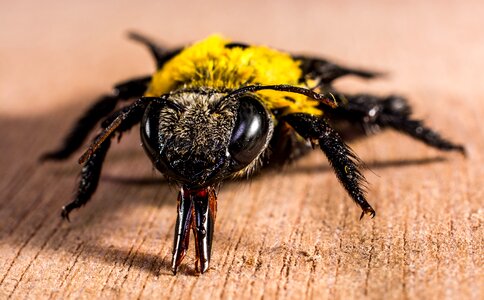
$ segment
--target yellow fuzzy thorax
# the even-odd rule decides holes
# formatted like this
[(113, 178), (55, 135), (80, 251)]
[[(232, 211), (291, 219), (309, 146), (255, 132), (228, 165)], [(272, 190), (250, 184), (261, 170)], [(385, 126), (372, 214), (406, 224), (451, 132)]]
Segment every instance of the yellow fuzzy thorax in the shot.
[[(263, 85), (286, 84), (297, 86), (302, 86), (300, 80), (302, 73), (298, 61), (294, 60), (289, 54), (271, 49), (263, 46), (250, 46), (246, 48), (238, 47), (228, 48), (224, 47), (229, 41), (217, 35), (213, 35), (186, 48), (170, 60), (154, 74), (145, 96), (159, 96), (181, 88), (210, 88), (224, 90), (231, 90), (250, 85)], [(319, 102), (302, 95), (277, 91), (266, 90), (257, 92), (268, 109), (282, 109), (287, 113), (301, 112), (315, 115), (319, 115), (323, 112), (317, 108)]]

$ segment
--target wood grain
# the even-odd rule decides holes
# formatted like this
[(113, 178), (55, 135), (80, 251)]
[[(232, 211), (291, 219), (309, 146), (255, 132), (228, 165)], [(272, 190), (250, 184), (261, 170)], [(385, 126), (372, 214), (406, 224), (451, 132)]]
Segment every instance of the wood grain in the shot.
[[(484, 67), (484, 5), (478, 1), (437, 3), (372, 1), (364, 4), (356, 1), (291, 3), (246, 1), (230, 5), (218, 0), (199, 4), (140, 1), (136, 4), (112, 2), (5, 2), (0, 3), (1, 72), (0, 76), (0, 299), (140, 298), (263, 299), (483, 299), (484, 282), (483, 261), (484, 133), (482, 126), (484, 91), (481, 74)], [(349, 64), (391, 71), (391, 77), (370, 83), (346, 78), (337, 85), (350, 91), (396, 92), (409, 96), (418, 116), (453, 140), (465, 143), (469, 157), (437, 152), (395, 132), (387, 132), (350, 144), (368, 166), (369, 199), (377, 211), (377, 218), (358, 221), (360, 211), (346, 195), (321, 153), (315, 152), (281, 171), (267, 171), (247, 182), (226, 182), (220, 193), (211, 271), (199, 277), (194, 274), (194, 252), (190, 250), (177, 276), (171, 275), (170, 264), (177, 192), (154, 171), (140, 146), (137, 129), (126, 135), (109, 153), (98, 192), (88, 205), (72, 214), (71, 223), (60, 221), (60, 207), (71, 199), (80, 168), (75, 157), (63, 163), (38, 164), (38, 155), (56, 146), (74, 119), (96, 97), (116, 81), (150, 72), (152, 65), (144, 49), (123, 40), (123, 31), (134, 28), (178, 45), (217, 31), (244, 41), (268, 44), (293, 51), (319, 53)]]

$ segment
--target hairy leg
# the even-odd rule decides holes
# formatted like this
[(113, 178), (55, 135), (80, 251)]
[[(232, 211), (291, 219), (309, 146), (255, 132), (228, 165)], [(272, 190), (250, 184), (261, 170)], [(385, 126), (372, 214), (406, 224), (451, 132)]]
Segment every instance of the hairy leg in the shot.
[(367, 214), (373, 217), (376, 213), (367, 201), (365, 197), (363, 186), (366, 181), (359, 169), (359, 160), (349, 147), (345, 144), (338, 134), (330, 127), (328, 123), (321, 118), (302, 113), (297, 113), (284, 116), (283, 120), (293, 127), (296, 132), (306, 139), (310, 141), (314, 144), (318, 144), (327, 157), (338, 178), (350, 196), (362, 209), (362, 215)]
[(167, 49), (159, 45), (150, 39), (143, 35), (135, 32), (130, 32), (128, 36), (133, 40), (141, 43), (147, 47), (150, 51), (157, 64), (157, 69), (159, 69), (169, 60), (179, 53), (180, 53), (181, 49)]
[[(335, 124), (338, 125), (338, 121), (347, 121), (358, 126), (360, 130), (353, 130), (352, 134), (359, 133), (369, 134), (375, 133), (384, 128), (392, 128), (426, 144), (434, 148), (444, 151), (458, 151), (465, 155), (465, 150), (463, 146), (452, 142), (440, 136), (440, 134), (428, 127), (427, 128), (421, 120), (412, 119), (412, 111), (407, 101), (402, 97), (393, 95), (385, 97), (379, 97), (365, 94), (349, 95), (336, 94), (340, 103), (338, 107), (328, 112)], [(353, 128), (349, 128), (349, 132)]]
[[(116, 85), (111, 94), (104, 95), (97, 100), (77, 121), (64, 140), (63, 144), (57, 149), (43, 154), (40, 158), (41, 161), (50, 160), (62, 160), (68, 158), (74, 152), (81, 147), (83, 143), (89, 134), (95, 127), (99, 121), (107, 116), (115, 110), (116, 106), (120, 100), (127, 100), (143, 96), (151, 80), (151, 76), (143, 76), (145, 77), (136, 78)], [(181, 51), (182, 49), (168, 50), (161, 47), (143, 35), (136, 33), (130, 33), (129, 37), (147, 46), (150, 50), (156, 61), (158, 69), (160, 68), (169, 60)]]
[(103, 163), (110, 146), (110, 139), (100, 147), (96, 153), (87, 161), (83, 167), (81, 172), (81, 176), (78, 187), (76, 192), (76, 196), (73, 201), (62, 207), (61, 215), (63, 219), (69, 220), (69, 215), (71, 211), (80, 207), (86, 204), (90, 199), (93, 194), (97, 188)]
[(347, 75), (352, 75), (368, 79), (383, 75), (383, 74), (378, 72), (367, 70), (352, 68), (338, 65), (324, 59), (296, 55), (292, 57), (301, 62), (301, 68), (303, 72), (303, 76), (302, 80), (305, 80), (307, 78), (315, 79), (320, 87), (324, 87), (330, 85), (334, 80)]
[[(91, 198), (97, 188), (103, 163), (111, 143), (111, 139), (114, 135), (116, 133), (120, 134), (132, 128), (133, 126), (141, 121), (145, 107), (136, 107), (136, 110), (129, 111), (129, 108), (133, 107), (134, 104), (114, 113), (103, 122), (102, 126), (105, 130), (94, 138), (95, 142), (102, 139), (102, 142), (98, 143), (95, 151), (90, 152), (86, 158), (82, 169), (79, 183), (74, 200), (62, 208), (61, 216), (65, 219), (69, 220), (69, 215), (71, 211), (85, 205)], [(127, 114), (126, 118), (106, 135), (106, 130), (111, 127), (112, 128), (111, 124), (123, 114)]]
[(120, 100), (127, 100), (136, 97), (141, 97), (144, 93), (151, 78), (150, 76), (147, 76), (139, 78), (133, 79), (119, 84), (115, 86), (111, 94), (103, 96), (94, 103), (77, 121), (64, 140), (62, 146), (55, 150), (44, 154), (40, 157), (40, 161), (51, 160), (60, 160), (68, 158), (73, 153), (82, 146), (89, 133), (93, 130), (100, 120), (112, 113)]

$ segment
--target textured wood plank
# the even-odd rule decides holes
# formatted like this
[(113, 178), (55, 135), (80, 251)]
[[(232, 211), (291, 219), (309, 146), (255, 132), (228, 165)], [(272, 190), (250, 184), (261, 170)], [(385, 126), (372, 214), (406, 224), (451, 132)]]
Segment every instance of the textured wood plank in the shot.
[[(1, 2), (0, 7), (1, 45), (0, 100), (0, 299), (185, 298), (210, 299), (482, 299), (484, 286), (483, 257), (484, 133), (482, 125), (484, 90), (481, 80), (484, 67), (484, 5), (478, 1), (436, 3), (375, 1), (364, 3), (355, 1), (288, 3), (247, 1), (230, 5), (225, 2), (182, 3), (138, 1), (137, 5), (117, 2), (62, 4), (52, 1)], [(72, 214), (72, 223), (61, 222), (58, 209), (71, 198), (79, 170), (75, 157), (64, 163), (37, 164), (38, 154), (57, 145), (72, 121), (98, 94), (107, 91), (113, 82), (151, 71), (152, 65), (143, 49), (124, 40), (121, 33), (133, 27), (176, 45), (219, 31), (239, 39), (296, 51), (323, 53), (340, 61), (392, 72), (390, 78), (367, 83), (348, 78), (337, 84), (350, 91), (396, 92), (408, 95), (418, 115), (452, 139), (466, 143), (470, 157), (439, 153), (391, 131), (351, 144), (368, 166), (369, 198), (377, 211), (377, 218), (358, 221), (359, 211), (344, 192), (321, 153), (314, 153), (281, 171), (268, 171), (247, 182), (229, 182), (221, 189), (211, 270), (202, 276), (194, 276), (194, 252), (190, 251), (177, 276), (171, 275), (170, 264), (177, 193), (152, 169), (139, 144), (137, 129), (123, 137), (123, 142), (111, 148), (97, 194), (87, 206)]]

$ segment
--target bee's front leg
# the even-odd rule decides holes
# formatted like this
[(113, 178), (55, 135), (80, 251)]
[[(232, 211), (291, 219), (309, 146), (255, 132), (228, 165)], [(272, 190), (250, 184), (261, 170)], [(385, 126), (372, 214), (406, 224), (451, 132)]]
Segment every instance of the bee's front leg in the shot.
[(282, 119), (295, 129), (298, 134), (309, 140), (314, 144), (318, 144), (327, 157), (338, 178), (350, 196), (362, 209), (362, 215), (367, 214), (374, 218), (375, 211), (366, 200), (362, 186), (366, 180), (358, 168), (359, 160), (353, 152), (343, 141), (335, 130), (331, 128), (327, 122), (319, 117), (303, 113), (285, 115)]

